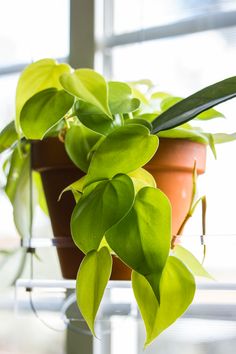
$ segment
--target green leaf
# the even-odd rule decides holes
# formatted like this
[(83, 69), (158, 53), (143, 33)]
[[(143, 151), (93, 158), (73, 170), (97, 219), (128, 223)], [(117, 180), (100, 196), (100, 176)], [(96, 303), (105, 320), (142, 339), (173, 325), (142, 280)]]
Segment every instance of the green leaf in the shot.
[(11, 121), (0, 133), (0, 153), (9, 148), (16, 142), (18, 137), (17, 134), (14, 121)]
[(90, 193), (86, 193), (81, 198), (75, 207), (71, 219), (71, 231), (73, 239), (76, 245), (85, 253), (98, 249), (101, 241), (106, 231), (128, 213), (128, 212), (132, 206), (134, 199), (134, 189), (132, 181), (127, 175), (116, 175), (113, 179), (100, 182)]
[(28, 154), (24, 161), (21, 172), (18, 178), (13, 201), (12, 206), (13, 204), (13, 212), (14, 222), (17, 230), (22, 238), (30, 238), (31, 234), (32, 217), (30, 207), (30, 197), (31, 199), (30, 190), (30, 155)]
[(28, 153), (24, 154), (24, 153), (20, 151), (21, 147), (22, 146), (16, 146), (13, 151), (10, 160), (10, 166), (9, 171), (7, 177), (7, 182), (5, 187), (5, 191), (11, 203), (13, 203), (17, 187), (18, 181), (22, 172)]
[(180, 259), (191, 271), (195, 276), (205, 277), (211, 279), (213, 279), (213, 277), (206, 271), (202, 265), (192, 253), (188, 250), (182, 246), (178, 245), (176, 245), (174, 249), (174, 255)]
[(132, 112), (138, 109), (140, 105), (140, 101), (138, 98), (134, 98), (132, 92), (132, 90), (128, 84), (121, 82), (110, 81), (109, 83), (108, 81), (109, 95), (109, 106), (112, 114), (120, 114)]
[(154, 188), (156, 187), (156, 183), (154, 177), (147, 171), (143, 168), (140, 168), (128, 174), (131, 178), (133, 182), (136, 193), (142, 188), (146, 186), (154, 187)]
[(159, 138), (172, 138), (183, 139), (187, 139), (201, 143), (208, 145), (209, 144), (209, 140), (207, 135), (197, 128), (192, 127), (188, 128), (177, 127), (172, 129), (164, 131), (161, 131), (157, 134)]
[(158, 116), (152, 123), (153, 127), (153, 133), (157, 133), (163, 130), (171, 129), (184, 123), (192, 119), (197, 116), (202, 112), (232, 98), (236, 97), (236, 76), (235, 76), (216, 83), (207, 87), (188, 97), (184, 99), (170, 108), (166, 111)]
[(65, 188), (63, 190), (60, 194), (58, 198), (58, 200), (59, 202), (62, 196), (65, 192), (70, 191), (72, 192), (76, 201), (76, 203), (78, 202), (82, 195), (83, 187), (84, 189), (84, 184), (86, 176), (83, 176), (78, 180), (74, 182)]
[(82, 100), (95, 106), (102, 112), (112, 119), (112, 116), (108, 104), (108, 86), (103, 76), (93, 70), (89, 69), (79, 69), (71, 73), (65, 73), (60, 77), (60, 81), (64, 89), (73, 95)]
[(147, 277), (157, 297), (159, 297), (159, 282), (156, 280), (160, 277), (168, 256), (170, 248), (171, 230), (171, 207), (168, 199), (162, 191), (151, 187), (144, 187), (138, 192), (133, 206), (129, 213), (119, 222), (106, 232), (105, 236), (109, 245), (121, 259), (126, 264), (133, 269)]
[(141, 275), (136, 272), (132, 272), (132, 283), (133, 291), (146, 327), (146, 339), (145, 346), (149, 345), (158, 335), (178, 319), (186, 310), (192, 301), (195, 293), (195, 287), (196, 289), (194, 278), (187, 268), (184, 265), (181, 261), (174, 257), (169, 257), (163, 272), (160, 283), (160, 303), (158, 302), (148, 281)]
[(82, 171), (87, 172), (90, 162), (91, 157), (89, 154), (92, 148), (98, 141), (101, 137), (101, 135), (91, 130), (81, 124), (70, 127), (66, 134), (65, 143), (65, 148), (70, 158), (74, 163), (75, 165), (79, 167)]
[(119, 173), (129, 173), (146, 164), (152, 157), (155, 153), (158, 146), (158, 138), (155, 136), (150, 134), (149, 130), (145, 127), (140, 125), (129, 125), (118, 128), (109, 134), (100, 145), (93, 155), (88, 172), (87, 183), (106, 178), (111, 178)]
[(23, 107), (26, 102), (33, 96), (37, 93), (48, 88), (55, 87), (53, 88), (61, 89), (62, 87), (59, 81), (59, 78), (61, 74), (66, 72), (70, 72), (71, 68), (68, 64), (58, 64), (55, 60), (51, 59), (42, 59), (31, 64), (27, 66), (21, 75), (18, 81), (16, 93), (16, 124), (17, 132), (20, 133), (20, 114)]
[(220, 112), (212, 108), (210, 109), (209, 109), (201, 113), (198, 116), (197, 115), (195, 119), (202, 120), (208, 120), (216, 118), (224, 118), (224, 114), (223, 114)]
[(213, 138), (215, 144), (219, 144), (227, 142), (230, 142), (236, 140), (236, 133), (229, 134), (225, 133), (214, 133), (216, 134), (212, 134)]
[(34, 186), (36, 188), (34, 188), (37, 194), (37, 201), (42, 211), (47, 215), (49, 215), (48, 212), (47, 202), (46, 201), (43, 187), (42, 182), (41, 176), (39, 172), (35, 171), (33, 171), (32, 174)]
[(183, 100), (183, 98), (179, 97), (171, 96), (167, 96), (161, 101), (160, 105), (161, 109), (161, 111), (165, 111), (177, 103)]
[(152, 130), (152, 126), (150, 122), (144, 119), (140, 118), (134, 118), (132, 119), (126, 119), (124, 122), (125, 125), (134, 124), (136, 124), (143, 125), (149, 129), (150, 132)]
[(110, 254), (107, 248), (103, 247), (98, 251), (92, 251), (86, 255), (81, 264), (78, 273), (76, 283), (76, 288), (77, 304), (93, 335), (95, 335), (94, 324), (97, 312), (99, 308), (106, 286), (110, 277), (112, 265), (112, 259)]
[(61, 120), (73, 105), (74, 98), (63, 90), (58, 91), (56, 88), (50, 88), (36, 94), (27, 101), (22, 110), (20, 116), (20, 121), (21, 127), (25, 137), (29, 139), (42, 139), (47, 132), (56, 124)]

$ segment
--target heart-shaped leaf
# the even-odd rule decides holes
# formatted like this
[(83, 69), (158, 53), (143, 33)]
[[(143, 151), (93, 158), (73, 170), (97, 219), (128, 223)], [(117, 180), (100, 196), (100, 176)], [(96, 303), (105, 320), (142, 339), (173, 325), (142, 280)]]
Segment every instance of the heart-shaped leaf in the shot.
[(140, 168), (128, 174), (131, 178), (133, 182), (136, 193), (142, 188), (146, 186), (154, 187), (154, 188), (156, 187), (156, 183), (154, 177), (147, 171), (143, 168)]
[(71, 231), (74, 242), (85, 254), (93, 250), (97, 250), (106, 231), (128, 213), (128, 212), (132, 206), (134, 199), (134, 189), (132, 181), (127, 175), (117, 175), (111, 180), (102, 181), (89, 193), (85, 193), (84, 195), (79, 201), (75, 207), (71, 219)]
[(174, 249), (174, 255), (180, 259), (192, 272), (195, 276), (199, 276), (208, 278), (209, 279), (213, 279), (213, 277), (207, 272), (203, 266), (198, 260), (190, 251), (183, 247), (179, 245), (176, 245)]
[(129, 173), (146, 164), (156, 152), (158, 145), (158, 138), (154, 135), (150, 135), (149, 131), (146, 127), (139, 125), (128, 125), (116, 129), (107, 136), (94, 153), (88, 170), (87, 183), (106, 178), (110, 178), (119, 173)]
[(181, 261), (176, 258), (171, 256), (168, 259), (165, 267), (163, 271), (160, 283), (160, 303), (158, 302), (150, 285), (144, 276), (141, 275), (136, 272), (132, 272), (132, 283), (133, 291), (146, 327), (146, 338), (145, 347), (149, 344), (163, 331), (178, 319), (186, 310), (192, 301), (195, 293), (195, 284), (194, 277)]
[(207, 87), (184, 99), (168, 109), (163, 113), (158, 116), (152, 123), (153, 127), (153, 133), (157, 133), (163, 130), (171, 129), (184, 123), (199, 115), (202, 112), (232, 98), (236, 96), (236, 76), (235, 76), (216, 83)]
[(65, 73), (60, 77), (60, 81), (64, 89), (71, 94), (84, 101), (93, 105), (106, 115), (112, 119), (112, 116), (108, 104), (108, 87), (106, 82), (102, 75), (93, 70), (89, 69), (79, 69), (71, 73)]
[(138, 192), (133, 206), (129, 213), (119, 222), (106, 232), (105, 236), (109, 245), (121, 259), (126, 264), (133, 269), (147, 277), (157, 297), (159, 297), (159, 284), (156, 278), (160, 277), (168, 256), (170, 248), (171, 230), (171, 207), (168, 199), (163, 192), (158, 189), (151, 187), (144, 187)]
[(95, 318), (101, 302), (106, 286), (110, 277), (112, 265), (112, 259), (110, 254), (107, 248), (103, 247), (98, 251), (92, 251), (86, 255), (81, 264), (78, 272), (76, 284), (76, 288), (77, 304), (93, 335), (95, 335), (94, 326)]
[(17, 140), (18, 137), (17, 134), (14, 121), (11, 121), (0, 133), (0, 153), (12, 146)]
[(87, 172), (89, 165), (91, 157), (90, 158), (89, 153), (92, 148), (102, 136), (99, 134), (91, 130), (81, 124), (70, 127), (66, 134), (65, 143), (65, 148), (69, 156), (74, 163), (74, 164), (78, 166), (82, 171)]
[(110, 81), (109, 83), (108, 81), (109, 95), (109, 106), (112, 114), (120, 114), (132, 112), (138, 109), (140, 105), (140, 101), (138, 98), (134, 98), (133, 93), (132, 95), (132, 90), (128, 84), (121, 82)]
[(36, 94), (27, 101), (22, 110), (20, 116), (20, 124), (23, 132), (26, 138), (31, 139), (42, 139), (49, 129), (50, 129), (62, 119), (72, 106), (74, 101), (74, 98), (63, 90), (58, 90), (55, 88), (50, 88)]
[(58, 64), (55, 60), (51, 59), (42, 59), (31, 64), (26, 67), (19, 78), (16, 93), (16, 128), (19, 133), (19, 126), (20, 114), (23, 107), (26, 102), (33, 96), (37, 93), (48, 88), (55, 87), (53, 88), (61, 89), (62, 87), (59, 81), (59, 78), (62, 73), (69, 73), (71, 69), (68, 64)]

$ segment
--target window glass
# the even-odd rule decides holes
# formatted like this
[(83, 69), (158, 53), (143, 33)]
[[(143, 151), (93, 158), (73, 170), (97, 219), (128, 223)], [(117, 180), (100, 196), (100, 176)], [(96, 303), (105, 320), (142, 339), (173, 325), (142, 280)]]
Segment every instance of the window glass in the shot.
[(68, 56), (69, 48), (69, 0), (20, 0), (0, 1), (0, 66), (9, 66), (18, 63), (27, 63), (43, 57), (64, 57)]
[[(236, 28), (229, 28), (221, 30), (202, 32), (189, 35), (117, 47), (112, 50), (113, 79), (129, 81), (147, 78), (156, 83), (159, 90), (167, 91), (175, 95), (184, 97), (200, 89), (205, 86), (228, 77), (235, 75), (236, 39)], [(235, 189), (236, 169), (231, 160), (235, 156), (236, 142), (217, 146), (218, 157), (216, 162), (209, 150), (208, 154), (207, 173), (199, 180), (200, 192), (206, 193), (208, 202), (207, 232), (213, 234), (236, 233), (235, 212), (236, 188)], [(228, 118), (201, 123), (202, 127), (211, 132), (236, 132), (235, 107), (235, 99), (218, 107)], [(190, 233), (200, 232), (199, 227), (199, 216), (194, 217), (186, 230)]]
[[(114, 0), (114, 33), (118, 34), (138, 30), (145, 28), (161, 25), (189, 18), (208, 13), (209, 14), (218, 11), (226, 11), (236, 9), (236, 5), (235, 1), (229, 0), (167, 0), (163, 1), (149, 0)], [(124, 8), (126, 13), (132, 14), (130, 16), (124, 16)]]

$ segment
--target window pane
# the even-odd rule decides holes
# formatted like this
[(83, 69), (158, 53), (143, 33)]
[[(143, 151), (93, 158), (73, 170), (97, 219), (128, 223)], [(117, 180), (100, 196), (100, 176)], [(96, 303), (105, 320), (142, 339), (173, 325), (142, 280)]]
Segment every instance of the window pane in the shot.
[[(149, 0), (114, 0), (114, 33), (118, 34), (155, 26), (169, 23), (183, 19), (203, 14), (213, 12), (222, 10), (225, 11), (236, 8), (235, 1), (229, 0), (167, 0), (163, 1)], [(129, 16), (124, 16), (124, 8), (126, 13), (132, 14)]]
[[(168, 91), (177, 96), (185, 96), (205, 86), (228, 77), (235, 75), (236, 39), (236, 28), (230, 28), (219, 31), (213, 31), (154, 41), (116, 48), (112, 51), (113, 69), (113, 79), (130, 81), (146, 78), (150, 79), (157, 84), (159, 90)], [(236, 170), (230, 159), (234, 159), (236, 148), (236, 142), (217, 146), (218, 157), (216, 162), (209, 150), (207, 173), (199, 182), (203, 191), (206, 193), (208, 202), (207, 232), (217, 234), (221, 233), (236, 234), (235, 213), (236, 187), (235, 189)], [(210, 132), (222, 131), (227, 132), (236, 132), (235, 107), (235, 99), (218, 107), (226, 115), (227, 119), (220, 119), (202, 123), (203, 127)], [(197, 225), (201, 225), (199, 212), (199, 216), (192, 219), (187, 229), (189, 233), (201, 232)]]
[(1, 50), (0, 61), (0, 66), (9, 66), (18, 63), (27, 63), (43, 57), (64, 57), (68, 56), (69, 48), (69, 0), (20, 0), (0, 1), (0, 46)]

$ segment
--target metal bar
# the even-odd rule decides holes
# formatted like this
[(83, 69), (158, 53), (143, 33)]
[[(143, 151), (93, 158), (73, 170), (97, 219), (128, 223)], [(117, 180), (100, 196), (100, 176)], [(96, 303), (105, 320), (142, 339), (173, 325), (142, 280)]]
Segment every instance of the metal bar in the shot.
[(158, 26), (152, 27), (118, 35), (112, 35), (105, 38), (103, 42), (99, 43), (98, 45), (100, 49), (104, 50), (104, 48), (112, 48), (117, 46), (131, 44), (151, 40), (161, 39), (171, 37), (184, 35), (210, 30), (212, 30), (230, 27), (236, 25), (236, 11), (220, 12), (207, 13), (189, 18), (181, 20), (177, 22), (168, 24), (162, 26)]
[[(33, 279), (35, 280), (27, 279), (18, 279), (16, 283), (17, 288), (21, 287), (26, 288), (52, 288), (75, 289), (76, 285), (76, 280), (55, 280)], [(197, 290), (222, 291), (236, 291), (236, 283), (216, 283), (218, 282), (211, 283), (211, 282), (207, 283), (197, 283)], [(131, 281), (109, 281), (107, 288), (131, 288)]]

